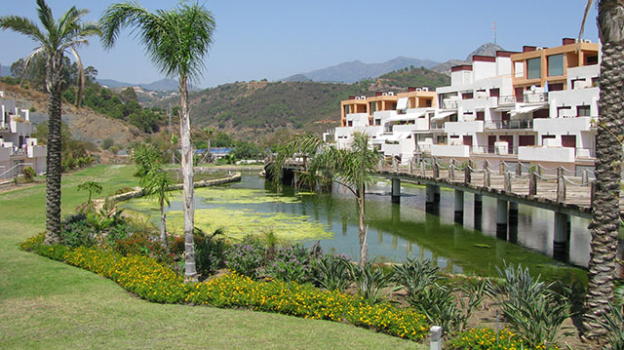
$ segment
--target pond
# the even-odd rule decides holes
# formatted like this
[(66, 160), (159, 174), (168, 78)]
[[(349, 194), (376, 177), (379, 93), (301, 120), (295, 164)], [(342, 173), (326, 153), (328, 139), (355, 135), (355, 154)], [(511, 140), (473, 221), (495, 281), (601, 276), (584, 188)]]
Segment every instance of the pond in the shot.
[[(433, 260), (438, 266), (450, 272), (490, 276), (497, 276), (496, 267), (502, 267), (506, 263), (521, 264), (549, 279), (585, 279), (585, 271), (575, 266), (586, 266), (589, 256), (589, 220), (571, 217), (570, 261), (573, 265), (561, 263), (551, 258), (554, 229), (553, 212), (520, 205), (517, 245), (495, 238), (496, 201), (484, 196), (482, 219), (475, 227), (471, 194), (466, 194), (464, 226), (454, 223), (454, 192), (442, 190), (439, 216), (425, 213), (425, 186), (403, 184), (401, 191), (403, 195), (400, 204), (392, 203), (390, 196), (391, 185), (386, 179), (378, 178), (376, 183), (368, 188), (366, 200), (366, 223), (368, 227), (369, 259), (399, 262), (411, 257)], [(237, 240), (248, 234), (262, 235), (266, 232), (273, 232), (283, 243), (302, 243), (309, 247), (318, 241), (325, 252), (332, 251), (346, 254), (357, 260), (359, 253), (357, 208), (353, 196), (342, 188), (336, 186), (331, 194), (299, 193), (287, 186), (278, 196), (274, 189), (254, 172), (244, 173), (241, 182), (216, 187), (196, 189), (196, 206), (195, 225), (208, 232), (224, 227), (231, 240)], [(141, 198), (122, 203), (124, 209), (147, 217), (157, 226), (160, 219), (156, 202)], [(183, 230), (181, 193), (174, 193), (167, 215), (168, 231), (181, 234)]]

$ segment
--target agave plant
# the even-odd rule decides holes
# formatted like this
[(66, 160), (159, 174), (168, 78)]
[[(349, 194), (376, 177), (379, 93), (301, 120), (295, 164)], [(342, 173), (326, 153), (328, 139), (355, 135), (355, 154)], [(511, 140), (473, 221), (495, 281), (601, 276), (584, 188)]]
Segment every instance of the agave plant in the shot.
[(490, 284), (489, 291), (496, 299), (511, 328), (517, 332), (525, 341), (528, 346), (537, 346), (541, 344), (547, 346), (555, 344), (558, 337), (558, 332), (564, 320), (570, 316), (570, 303), (568, 298), (553, 291), (554, 283), (547, 284), (539, 280), (541, 276), (535, 277), (531, 276), (527, 268), (523, 269), (520, 265), (516, 268), (511, 264), (502, 271), (497, 268), (499, 275), (504, 279), (505, 283), (499, 286)]
[(336, 255), (327, 254), (318, 258), (314, 263), (315, 267), (319, 270), (319, 275), (316, 279), (316, 281), (319, 286), (328, 290), (336, 290), (343, 291), (351, 285), (352, 281), (351, 277), (352, 275), (351, 270), (353, 269), (353, 265), (347, 257)]
[(370, 262), (362, 267), (353, 267), (350, 271), (352, 277), (356, 284), (358, 292), (364, 299), (373, 304), (380, 302), (385, 299), (387, 293), (387, 289), (390, 285), (390, 278), (381, 269), (378, 265)]
[(391, 281), (403, 286), (407, 289), (408, 295), (412, 296), (416, 295), (425, 288), (433, 284), (440, 279), (439, 268), (433, 265), (430, 260), (408, 259), (404, 264), (396, 266), (391, 277)]

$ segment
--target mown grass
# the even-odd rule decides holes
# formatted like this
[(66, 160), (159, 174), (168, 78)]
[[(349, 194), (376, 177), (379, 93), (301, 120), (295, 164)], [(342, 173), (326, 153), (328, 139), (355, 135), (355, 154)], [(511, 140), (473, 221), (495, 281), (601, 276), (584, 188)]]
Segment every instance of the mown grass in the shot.
[[(375, 349), (383, 348), (404, 349), (426, 348), (415, 343), (347, 325), (324, 321), (307, 320), (286, 316), (256, 312), (176, 305), (153, 304), (133, 296), (111, 281), (86, 271), (19, 250), (18, 243), (44, 230), (45, 224), (45, 185), (37, 185), (29, 188), (0, 194), (0, 316), (0, 349), (69, 349), (73, 348), (104, 349), (188, 348), (217, 349)], [(101, 165), (64, 176), (62, 206), (66, 215), (87, 199), (87, 193), (77, 191), (77, 186), (86, 180), (99, 181), (104, 187), (102, 196), (113, 192), (119, 188), (137, 186), (138, 180), (132, 176), (134, 169), (130, 166), (105, 166)]]

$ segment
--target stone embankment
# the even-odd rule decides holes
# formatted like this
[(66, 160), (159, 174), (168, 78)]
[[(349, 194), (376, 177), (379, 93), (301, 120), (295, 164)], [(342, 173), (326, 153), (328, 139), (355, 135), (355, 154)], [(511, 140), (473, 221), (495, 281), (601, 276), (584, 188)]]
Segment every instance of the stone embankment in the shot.
[[(227, 183), (240, 181), (242, 176), (240, 172), (236, 172), (227, 177), (211, 180), (206, 180), (193, 183), (195, 188), (207, 187), (219, 185)], [(109, 198), (116, 202), (123, 201), (144, 196), (145, 194), (143, 189), (138, 187), (131, 191), (120, 194), (111, 197)], [(182, 190), (183, 186), (182, 184), (177, 184), (169, 187), (168, 190), (171, 191), (178, 190)]]

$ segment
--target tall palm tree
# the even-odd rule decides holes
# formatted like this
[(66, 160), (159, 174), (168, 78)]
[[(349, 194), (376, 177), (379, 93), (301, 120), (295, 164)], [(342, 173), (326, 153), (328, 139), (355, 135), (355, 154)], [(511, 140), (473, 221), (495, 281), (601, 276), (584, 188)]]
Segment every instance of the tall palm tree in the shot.
[[(57, 20), (53, 17), (51, 9), (44, 0), (36, 0), (38, 16), (43, 28), (39, 28), (36, 23), (27, 18), (16, 16), (6, 16), (0, 17), (0, 27), (5, 30), (9, 29), (25, 35), (34, 41), (38, 46), (28, 57), (25, 64), (38, 57), (44, 57), (46, 64), (46, 77), (45, 88), (48, 95), (48, 111), (49, 123), (47, 149), (46, 204), (46, 233), (45, 242), (49, 244), (58, 242), (61, 228), (61, 94), (64, 86), (63, 75), (63, 66), (68, 52), (75, 58), (80, 72), (81, 86), (84, 81), (84, 72), (81, 60), (76, 50), (79, 46), (88, 44), (88, 37), (101, 34), (97, 24), (80, 22), (89, 11), (72, 7)], [(79, 95), (83, 92), (79, 88)]]
[[(356, 131), (350, 149), (338, 149), (333, 146), (324, 147), (321, 140), (311, 134), (304, 134), (281, 146), (273, 163), (272, 172), (274, 182), (278, 184), (282, 170), (285, 166), (288, 159), (299, 155), (304, 158), (304, 168), (299, 174), (299, 181), (310, 187), (314, 187), (320, 180), (329, 179), (344, 186), (355, 196), (358, 210), (360, 257), (360, 267), (366, 266), (367, 256), (367, 232), (365, 224), (365, 186), (372, 181), (371, 174), (375, 171), (375, 167), (379, 158), (376, 152), (368, 148), (368, 135)], [(305, 164), (308, 158), (309, 162)]]
[[(621, 141), (624, 119), (624, 93), (624, 0), (599, 0), (598, 4), (598, 26), (602, 47), (602, 60), (600, 70), (600, 99), (599, 103), (600, 117), (596, 139), (596, 177), (591, 228), (591, 251), (588, 276), (589, 280), (586, 301), (586, 316), (585, 327), (590, 337), (602, 336), (606, 330), (599, 325), (604, 322), (604, 316), (610, 312), (613, 296), (620, 209), (619, 200), (622, 165), (622, 146)], [(594, 0), (588, 0), (579, 37), (582, 35), (586, 18)]]
[(128, 27), (138, 28), (138, 35), (145, 46), (152, 61), (164, 74), (170, 77), (178, 76), (181, 99), (180, 120), (180, 134), (182, 153), (181, 167), (183, 178), (185, 248), (185, 276), (187, 281), (193, 281), (197, 279), (193, 238), (194, 218), (193, 161), (190, 137), (190, 119), (188, 101), (188, 83), (199, 78), (204, 67), (203, 59), (212, 43), (215, 21), (210, 11), (196, 3), (181, 2), (176, 9), (168, 11), (158, 10), (154, 13), (150, 13), (136, 2), (112, 4), (105, 12), (101, 19), (103, 45), (110, 49), (115, 43), (121, 29)]

